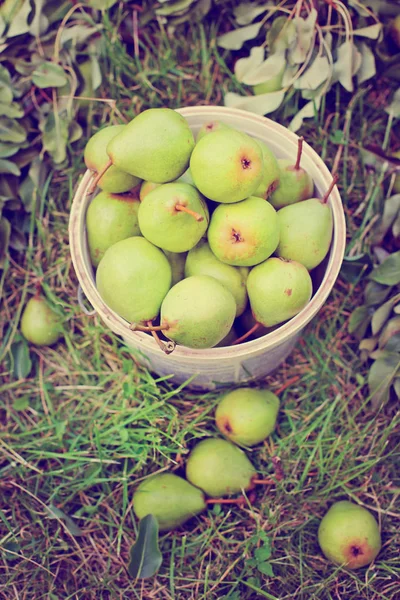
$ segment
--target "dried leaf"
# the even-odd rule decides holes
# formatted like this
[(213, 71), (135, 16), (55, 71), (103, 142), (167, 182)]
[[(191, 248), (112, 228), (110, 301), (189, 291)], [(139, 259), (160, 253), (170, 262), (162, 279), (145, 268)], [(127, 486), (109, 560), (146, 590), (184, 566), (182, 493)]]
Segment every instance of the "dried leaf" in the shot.
[(379, 283), (392, 286), (400, 283), (400, 251), (399, 251), (392, 254), (381, 264), (373, 270), (369, 276), (370, 279)]
[(389, 230), (396, 218), (400, 210), (400, 194), (396, 194), (385, 200), (381, 220), (374, 235), (374, 243), (376, 244), (381, 243), (388, 230)]
[(289, 125), (289, 130), (295, 132), (299, 130), (302, 125), (305, 118), (311, 118), (316, 116), (320, 107), (321, 101), (321, 96), (317, 96), (315, 99), (307, 103), (294, 117)]
[(326, 56), (317, 56), (315, 59), (302, 75), (294, 82), (294, 89), (300, 89), (315, 90), (331, 76), (329, 62)]
[(357, 334), (357, 336), (360, 340), (364, 335), (372, 318), (372, 316), (368, 307), (364, 306), (357, 307), (351, 314), (348, 327), (349, 332), (353, 334)]
[(365, 351), (369, 354), (374, 351), (377, 346), (378, 341), (376, 337), (373, 337), (369, 338), (365, 338), (360, 342), (359, 346), (359, 350), (361, 351)]
[(241, 81), (248, 85), (256, 85), (267, 81), (283, 72), (286, 65), (286, 59), (284, 54), (273, 54), (258, 66), (252, 70), (248, 70)]
[(162, 561), (162, 556), (158, 546), (158, 524), (156, 519), (153, 515), (149, 514), (140, 521), (138, 538), (130, 551), (130, 561), (128, 567), (128, 572), (130, 576), (136, 579), (144, 579), (154, 576), (160, 568)]
[(286, 50), (293, 45), (296, 39), (296, 27), (292, 20), (289, 20), (287, 17), (281, 16), (274, 19), (273, 23), (266, 36), (266, 40), (271, 53), (281, 52)]
[(293, 64), (302, 64), (306, 59), (315, 35), (315, 26), (318, 13), (314, 7), (310, 12), (306, 19), (299, 17), (295, 17), (293, 21), (296, 31), (296, 42), (293, 48), (289, 49), (289, 61)]
[(368, 45), (364, 42), (360, 44), (361, 58), (361, 64), (359, 69), (357, 73), (357, 80), (359, 85), (365, 81), (372, 78), (376, 75), (376, 68), (375, 57), (372, 51)]
[(398, 316), (391, 319), (386, 325), (380, 336), (379, 341), (379, 348), (391, 352), (400, 352), (400, 317)]
[(235, 50), (239, 50), (243, 45), (247, 41), (255, 38), (258, 34), (263, 23), (261, 22), (237, 29), (227, 33), (223, 35), (218, 38), (218, 45), (226, 49)]
[(347, 41), (337, 48), (337, 59), (333, 66), (333, 73), (334, 81), (339, 81), (347, 91), (352, 92), (354, 87), (353, 84), (353, 75), (357, 72), (361, 65), (362, 58), (360, 53), (351, 41)]
[(371, 402), (373, 407), (375, 408), (388, 401), (390, 394), (390, 387), (400, 368), (400, 355), (397, 353), (386, 353), (374, 362), (371, 367), (368, 376), (368, 382)]
[(358, 29), (354, 30), (353, 31), (353, 35), (357, 36), (366, 37), (370, 39), (377, 39), (379, 36), (382, 30), (382, 24), (380, 23), (376, 23), (376, 24)]
[(250, 51), (249, 56), (237, 60), (235, 64), (234, 69), (235, 75), (238, 81), (243, 82), (243, 78), (246, 76), (247, 72), (253, 70), (258, 67), (263, 63), (264, 59), (265, 49), (261, 46), (253, 46)]
[(254, 96), (242, 96), (236, 93), (228, 92), (225, 96), (225, 106), (238, 108), (261, 115), (264, 115), (272, 112), (280, 106), (284, 98), (285, 93), (283, 90)]
[(251, 2), (243, 2), (233, 9), (233, 11), (237, 24), (242, 26), (247, 25), (253, 22), (257, 17), (266, 12), (270, 8), (275, 6), (271, 3), (260, 5), (255, 4), (257, 3)]

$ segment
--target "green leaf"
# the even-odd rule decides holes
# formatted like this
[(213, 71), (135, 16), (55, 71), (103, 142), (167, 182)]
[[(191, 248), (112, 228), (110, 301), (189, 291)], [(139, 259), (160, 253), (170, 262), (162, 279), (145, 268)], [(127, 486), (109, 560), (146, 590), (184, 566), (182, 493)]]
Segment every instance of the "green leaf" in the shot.
[(193, 4), (194, 0), (172, 0), (166, 4), (161, 8), (156, 8), (156, 14), (163, 16), (169, 16), (178, 12), (183, 11), (187, 8), (192, 4)]
[(74, 536), (79, 536), (84, 535), (83, 532), (70, 516), (66, 514), (60, 509), (56, 507), (52, 503), (45, 507), (47, 514), (50, 519), (60, 519), (64, 521), (66, 526), (70, 533)]
[(21, 172), (19, 168), (15, 163), (8, 160), (2, 159), (0, 159), (0, 173), (8, 173), (14, 175), (19, 176)]
[(29, 346), (26, 340), (22, 338), (22, 340), (12, 345), (12, 351), (14, 362), (14, 376), (18, 379), (25, 379), (29, 374), (31, 370), (32, 366), (32, 362), (30, 356)]
[(235, 50), (239, 50), (243, 45), (246, 41), (256, 38), (258, 34), (262, 25), (262, 22), (260, 22), (237, 29), (222, 35), (223, 36), (218, 37), (218, 45), (226, 49)]
[(311, 64), (306, 70), (294, 83), (294, 89), (300, 89), (315, 90), (331, 76), (329, 61), (326, 56), (317, 56)]
[(396, 352), (400, 351), (398, 345), (400, 330), (400, 315), (389, 320), (386, 325), (380, 336), (379, 341), (379, 348), (384, 349), (390, 352)]
[(296, 39), (296, 27), (293, 22), (286, 17), (282, 16), (275, 18), (270, 29), (268, 30), (266, 38), (267, 44), (271, 53), (274, 53), (280, 51), (286, 51), (291, 46), (292, 46)]
[(260, 46), (253, 46), (250, 50), (249, 56), (238, 59), (235, 64), (234, 69), (235, 75), (238, 81), (243, 82), (244, 79), (247, 73), (252, 71), (259, 67), (263, 63), (264, 59), (265, 52), (264, 47)]
[(362, 42), (360, 45), (361, 59), (361, 64), (359, 69), (357, 73), (357, 80), (359, 85), (364, 82), (372, 78), (376, 75), (376, 65), (375, 58), (374, 54), (370, 48), (366, 43)]
[(341, 84), (347, 91), (352, 92), (354, 88), (353, 83), (353, 75), (357, 72), (361, 65), (362, 59), (361, 54), (352, 41), (348, 40), (343, 43), (342, 45), (337, 48), (337, 59), (334, 65), (334, 81), (339, 81)]
[(366, 305), (371, 306), (383, 303), (391, 291), (390, 287), (382, 285), (374, 281), (369, 281), (367, 284), (364, 292)]
[(359, 337), (363, 337), (370, 321), (371, 317), (370, 312), (367, 306), (360, 306), (355, 309), (351, 314), (349, 321), (348, 329), (351, 334), (358, 332), (359, 328), (362, 328), (363, 332), (360, 334), (359, 332)]
[(5, 217), (1, 217), (0, 220), (0, 267), (4, 266), (4, 260), (7, 254), (8, 249), (11, 230), (11, 226), (9, 222)]
[(86, 3), (93, 8), (100, 10), (106, 10), (112, 7), (119, 0), (86, 0)]
[(372, 406), (375, 408), (388, 401), (390, 394), (390, 387), (400, 368), (400, 353), (385, 353), (382, 357), (376, 360), (372, 365), (368, 375), (368, 383)]
[(286, 65), (286, 59), (283, 53), (271, 54), (264, 62), (252, 69), (248, 68), (241, 80), (244, 83), (248, 85), (256, 85), (267, 81), (283, 72)]
[(68, 134), (69, 123), (65, 113), (59, 115), (57, 121), (53, 112), (51, 112), (44, 121), (39, 125), (43, 133), (42, 138), (43, 147), (52, 157), (55, 163), (58, 164), (64, 161), (66, 157), (66, 150), (69, 133)]
[(269, 559), (271, 555), (271, 549), (267, 544), (266, 546), (265, 544), (260, 547), (256, 549), (254, 553), (255, 557), (258, 562), (263, 562)]
[(315, 98), (311, 101), (306, 104), (296, 115), (292, 120), (289, 125), (289, 130), (295, 132), (299, 130), (302, 125), (305, 118), (311, 118), (316, 116), (320, 107), (321, 101), (321, 96)]
[(396, 194), (385, 200), (384, 204), (382, 217), (377, 228), (376, 232), (374, 236), (374, 243), (375, 245), (381, 242), (389, 229), (392, 225), (396, 218), (400, 210), (400, 194)]
[(400, 283), (400, 250), (392, 254), (377, 267), (373, 270), (369, 276), (370, 279), (379, 283), (392, 286)]
[(0, 116), (6, 116), (12, 118), (20, 118), (24, 116), (24, 112), (20, 105), (16, 103), (9, 104), (2, 102), (0, 102)]
[(13, 401), (13, 409), (17, 411), (18, 412), (26, 410), (29, 406), (29, 396), (25, 395), (26, 396), (21, 396), (17, 398)]
[(40, 65), (33, 71), (32, 76), (32, 81), (36, 86), (40, 88), (57, 87), (61, 87), (67, 84), (68, 79), (64, 70), (61, 66), (50, 61), (46, 61)]
[(262, 573), (267, 576), (272, 577), (274, 576), (274, 574), (272, 566), (269, 562), (265, 562), (257, 564), (257, 569)]
[(130, 576), (136, 579), (143, 579), (151, 577), (159, 570), (162, 562), (162, 556), (158, 546), (158, 524), (156, 519), (153, 515), (149, 514), (140, 521), (139, 528), (139, 534), (135, 544), (131, 547), (130, 554), (130, 561), (128, 567), (128, 572)]
[(247, 25), (251, 23), (259, 16), (264, 13), (269, 9), (269, 5), (263, 5), (259, 6), (252, 2), (243, 2), (233, 9), (233, 11), (237, 24), (242, 26)]
[[(6, 13), (7, 15), (5, 20), (10, 23), (9, 29), (7, 30), (6, 37), (9, 38), (24, 34), (29, 31), (29, 26), (28, 22), (32, 10), (32, 6), (30, 0), (6, 0), (5, 4), (6, 5)], [(4, 4), (2, 8), (4, 10)]]
[(262, 94), (255, 96), (243, 96), (229, 91), (225, 96), (224, 100), (225, 106), (238, 108), (261, 115), (264, 115), (272, 112), (280, 106), (285, 96), (285, 92), (281, 90), (279, 91)]
[(391, 313), (393, 308), (398, 302), (400, 298), (400, 294), (397, 295), (391, 298), (381, 306), (377, 309), (373, 315), (371, 324), (372, 330), (373, 335), (377, 335), (381, 330), (388, 319)]
[(25, 129), (15, 120), (5, 116), (0, 116), (0, 141), (5, 142), (21, 143), (25, 141), (27, 137), (27, 133)]

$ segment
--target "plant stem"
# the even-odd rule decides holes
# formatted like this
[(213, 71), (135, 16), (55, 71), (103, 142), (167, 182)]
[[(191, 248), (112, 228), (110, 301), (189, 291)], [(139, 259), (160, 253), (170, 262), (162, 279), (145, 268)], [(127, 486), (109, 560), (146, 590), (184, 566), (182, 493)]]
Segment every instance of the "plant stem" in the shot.
[(301, 136), (298, 140), (298, 148), (296, 162), (294, 168), (295, 170), (299, 170), (300, 168), (300, 164), (302, 153), (303, 144), (304, 138), (302, 137)]

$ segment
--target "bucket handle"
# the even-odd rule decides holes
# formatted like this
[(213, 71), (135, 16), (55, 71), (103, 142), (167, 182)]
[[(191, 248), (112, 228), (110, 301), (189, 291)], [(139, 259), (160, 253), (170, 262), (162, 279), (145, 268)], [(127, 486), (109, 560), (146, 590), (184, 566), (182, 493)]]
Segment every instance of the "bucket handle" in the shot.
[(90, 316), (91, 316), (95, 315), (97, 311), (95, 309), (89, 310), (85, 307), (84, 302), (84, 298), (87, 302), (87, 299), (84, 293), (80, 284), (78, 285), (77, 296), (78, 304), (85, 315)]

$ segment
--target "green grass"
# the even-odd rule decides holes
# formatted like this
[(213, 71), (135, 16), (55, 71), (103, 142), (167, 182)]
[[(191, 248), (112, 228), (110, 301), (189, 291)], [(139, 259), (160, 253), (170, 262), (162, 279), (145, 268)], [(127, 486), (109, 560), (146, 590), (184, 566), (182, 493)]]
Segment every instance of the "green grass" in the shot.
[[(129, 549), (138, 532), (131, 499), (137, 482), (148, 474), (167, 469), (183, 475), (185, 457), (198, 439), (216, 433), (213, 412), (218, 397), (215, 392), (199, 395), (186, 388), (177, 391), (165, 378), (161, 380), (138, 365), (135, 358), (97, 318), (83, 315), (76, 302), (77, 283), (69, 254), (67, 228), (70, 203), (83, 164), (75, 146), (68, 168), (55, 174), (38, 199), (36, 216), (32, 218), (29, 248), (18, 264), (12, 261), (5, 278), (1, 320), (2, 350), (7, 350), (18, 333), (19, 314), (38, 280), (65, 317), (65, 340), (52, 348), (30, 348), (34, 366), (28, 379), (15, 380), (7, 351), (0, 386), (0, 545), (3, 562), (0, 566), (0, 592), (5, 599), (118, 599), (127, 598), (252, 600), (256, 598), (314, 600), (394, 600), (398, 594), (399, 562), (398, 504), (399, 412), (393, 404), (371, 412), (365, 380), (367, 365), (360, 364), (356, 343), (347, 332), (348, 315), (360, 300), (362, 287), (340, 278), (325, 307), (310, 325), (292, 355), (265, 383), (280, 396), (282, 406), (277, 430), (264, 444), (248, 453), (261, 476), (274, 477), (277, 483), (257, 490), (254, 500), (245, 508), (227, 508), (219, 504), (177, 530), (161, 537), (163, 564), (157, 577), (135, 584), (126, 574)], [(103, 88), (105, 97), (116, 98), (118, 109), (129, 118), (137, 111), (150, 106), (221, 103), (225, 89), (240, 89), (228, 75), (228, 68), (215, 43), (216, 26), (198, 26), (185, 34), (185, 45), (177, 36), (168, 39), (164, 31), (141, 36), (141, 55), (133, 60), (116, 38), (106, 49), (104, 59), (108, 75)], [(320, 552), (316, 537), (319, 521), (333, 501), (350, 498), (372, 510), (382, 528), (383, 548), (372, 568), (352, 572), (328, 563)], [(367, 190), (356, 145), (372, 137), (382, 140), (387, 122), (365, 97), (353, 104), (340, 172), (340, 186), (348, 219), (349, 241), (359, 239), (363, 214), (354, 215)], [(303, 133), (331, 168), (339, 147), (333, 136), (342, 130), (349, 98), (343, 98), (306, 126)], [(88, 135), (111, 116), (109, 105), (97, 103), (85, 128)], [(259, 559), (270, 542), (269, 568)], [(362, 113), (369, 118), (370, 130), (361, 129)], [(279, 118), (287, 123), (291, 107), (285, 107)], [(284, 474), (275, 473), (273, 458), (278, 458)], [(72, 527), (56, 509), (73, 518)], [(111, 37), (115, 25), (106, 24)]]

